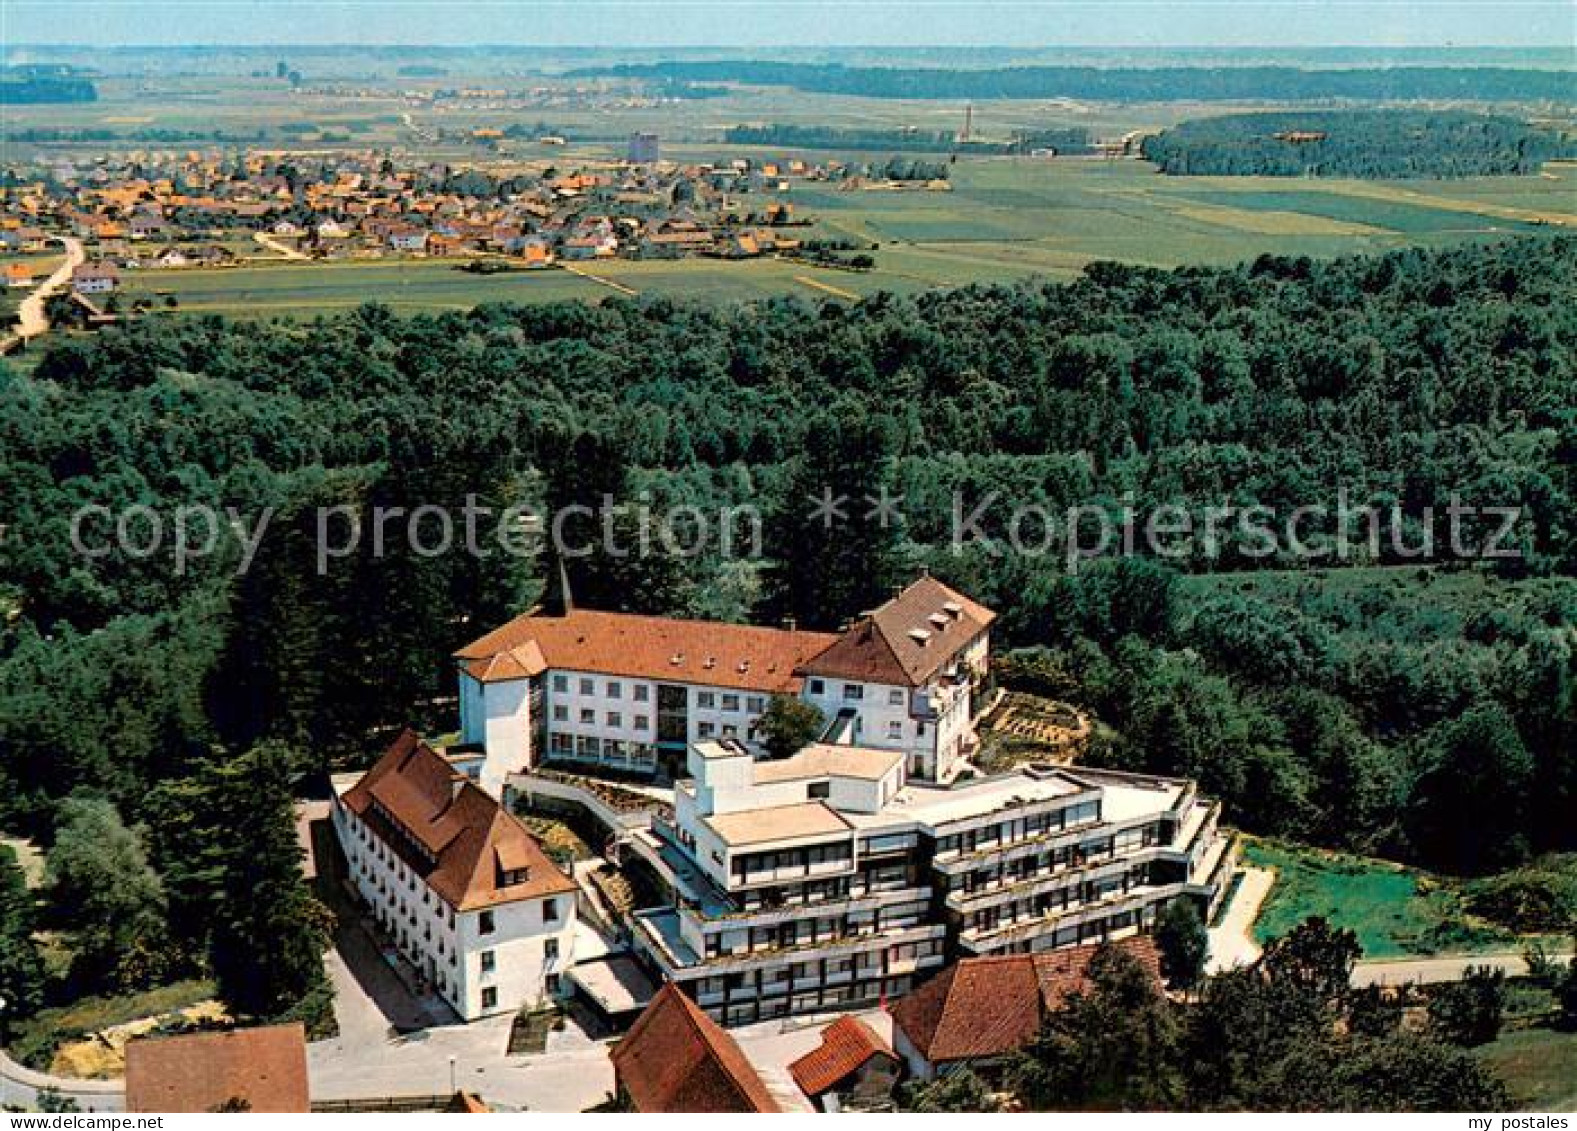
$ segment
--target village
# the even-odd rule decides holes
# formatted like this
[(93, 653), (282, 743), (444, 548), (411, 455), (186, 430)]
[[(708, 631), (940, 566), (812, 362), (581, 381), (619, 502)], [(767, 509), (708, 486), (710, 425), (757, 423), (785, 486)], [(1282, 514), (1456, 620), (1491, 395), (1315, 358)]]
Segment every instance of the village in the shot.
[[(870, 260), (856, 256), (840, 261), (836, 253), (852, 249), (803, 236), (811, 222), (789, 199), (795, 183), (830, 184), (849, 190), (877, 188), (947, 191), (943, 170), (897, 161), (878, 167), (834, 161), (736, 159), (723, 163), (680, 164), (663, 160), (657, 134), (634, 133), (623, 160), (482, 167), (396, 161), (382, 152), (137, 152), (82, 161), (56, 157), (43, 169), (12, 173), (0, 195), (0, 254), (16, 257), (45, 252), (64, 235), (80, 241), (83, 260), (71, 272), (71, 290), (79, 296), (108, 296), (120, 290), (127, 273), (292, 262), (400, 259), (451, 259), (483, 274), (613, 259), (666, 260), (694, 257), (733, 260), (812, 254), (819, 264), (859, 268)], [(38, 269), (22, 258), (5, 265), (7, 287), (31, 287), (39, 281)]]

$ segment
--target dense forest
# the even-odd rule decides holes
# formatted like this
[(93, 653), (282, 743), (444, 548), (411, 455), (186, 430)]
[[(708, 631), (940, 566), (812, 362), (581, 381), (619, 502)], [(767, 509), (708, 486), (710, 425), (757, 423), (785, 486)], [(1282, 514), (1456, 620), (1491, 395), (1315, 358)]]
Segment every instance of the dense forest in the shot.
[(1298, 102), (1331, 99), (1382, 100), (1462, 100), (1476, 102), (1533, 100), (1572, 101), (1575, 83), (1571, 71), (1475, 67), (1421, 67), (1312, 69), (1279, 66), (1134, 68), (1130, 67), (1028, 66), (969, 69), (871, 67), (746, 60), (698, 60), (588, 67), (569, 72), (573, 76), (617, 76), (658, 80), (778, 86), (818, 93), (901, 99), (1031, 99), (1063, 97), (1117, 102), (1234, 101)]
[[(366, 764), (392, 727), (453, 727), (451, 649), (528, 603), (544, 572), (534, 556), (419, 553), (396, 522), (379, 554), (370, 535), (318, 565), (315, 508), (371, 519), (374, 508), (545, 503), (757, 504), (765, 514), (764, 561), (726, 561), (718, 554), (595, 555), (572, 563), (577, 599), (588, 605), (833, 626), (924, 566), (1002, 611), (998, 647), (1022, 651), (1004, 676), (1091, 705), (1115, 730), (1094, 758), (1198, 777), (1244, 827), (1481, 873), (1576, 844), (1577, 704), (1573, 697), (1577, 553), (1577, 240), (1539, 236), (1502, 244), (1325, 262), (1269, 257), (1234, 268), (1151, 269), (1097, 263), (1074, 283), (990, 286), (849, 305), (781, 299), (720, 309), (649, 299), (479, 309), (403, 320), (377, 305), (307, 323), (154, 317), (53, 345), (32, 372), (0, 375), (0, 475), (8, 532), (0, 548), (0, 826), (49, 836), (60, 800), (77, 790), (107, 798), (130, 824), (147, 818), (160, 782), (200, 779), (211, 763), (272, 741), (303, 765)], [(1358, 543), (1348, 561), (1308, 561), (1231, 531), (1174, 555), (1081, 563), (1008, 549), (1009, 505), (1108, 508), (1334, 505), (1338, 494), (1396, 513), (1396, 537)], [(1435, 570), (1457, 593), (1447, 608), (1429, 586), (1386, 583), (1433, 532), (1444, 550), (1452, 501), (1522, 508), (1510, 538), (1518, 556)], [(139, 550), (86, 557), (71, 546), (71, 515), (84, 504), (154, 507), (167, 525), (151, 549), (152, 515), (133, 512), (128, 527)], [(175, 507), (228, 506), (255, 546), (220, 529), (215, 554), (178, 563), (170, 554)], [(827, 488), (857, 500), (886, 490), (903, 499), (899, 525), (855, 519), (833, 531), (804, 511)], [(955, 549), (955, 491), (970, 510), (998, 495)], [(111, 534), (102, 516), (83, 530), (93, 547)], [(1309, 583), (1250, 586), (1273, 575)], [(1501, 523), (1472, 521), (1470, 540)]]
[(87, 79), (7, 73), (0, 75), (0, 105), (92, 102), (97, 100), (96, 86)]
[(1577, 157), (1577, 140), (1552, 130), (1532, 127), (1512, 117), (1455, 111), (1388, 109), (1234, 114), (1182, 123), (1144, 140), (1142, 153), (1170, 175), (1334, 176), (1368, 178), (1442, 178), (1536, 174), (1545, 161)]

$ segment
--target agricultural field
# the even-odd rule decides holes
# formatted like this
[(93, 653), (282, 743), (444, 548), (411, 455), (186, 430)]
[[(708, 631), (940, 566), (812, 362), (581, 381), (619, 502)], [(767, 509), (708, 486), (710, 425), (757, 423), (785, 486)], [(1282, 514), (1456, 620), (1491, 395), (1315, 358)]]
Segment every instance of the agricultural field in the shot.
[(1265, 253), (1326, 256), (1404, 246), (1495, 239), (1534, 229), (1537, 220), (1577, 223), (1577, 204), (1569, 214), (1556, 209), (1577, 194), (1577, 167), (1562, 167), (1508, 205), (1495, 203), (1482, 182), (1385, 184), (1335, 181), (1289, 185), (1270, 178), (1166, 178), (1137, 161), (970, 158), (953, 165), (951, 191), (844, 190), (798, 182), (784, 195), (811, 224), (795, 232), (805, 238), (848, 239), (877, 245), (873, 271), (832, 270), (789, 260), (601, 261), (548, 271), (477, 276), (446, 260), (396, 259), (304, 264), (253, 260), (237, 268), (150, 271), (127, 280), (125, 303), (174, 295), (180, 311), (244, 316), (307, 315), (378, 300), (404, 312), (462, 309), (486, 301), (537, 302), (644, 295), (722, 302), (783, 295), (854, 300), (882, 291), (908, 295), (933, 288), (1075, 276), (1092, 260), (1114, 259), (1165, 267), (1189, 263), (1233, 263)]

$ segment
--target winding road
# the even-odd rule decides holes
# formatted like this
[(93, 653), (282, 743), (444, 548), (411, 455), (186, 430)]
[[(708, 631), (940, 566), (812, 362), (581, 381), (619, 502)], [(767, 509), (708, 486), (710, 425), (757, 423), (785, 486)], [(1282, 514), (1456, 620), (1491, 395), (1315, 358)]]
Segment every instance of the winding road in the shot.
[(74, 237), (62, 236), (58, 238), (65, 248), (66, 258), (62, 265), (19, 304), (16, 336), (25, 342), (46, 332), (49, 328), (45, 307), (46, 300), (68, 284), (75, 268), (85, 262), (86, 257), (81, 241)]

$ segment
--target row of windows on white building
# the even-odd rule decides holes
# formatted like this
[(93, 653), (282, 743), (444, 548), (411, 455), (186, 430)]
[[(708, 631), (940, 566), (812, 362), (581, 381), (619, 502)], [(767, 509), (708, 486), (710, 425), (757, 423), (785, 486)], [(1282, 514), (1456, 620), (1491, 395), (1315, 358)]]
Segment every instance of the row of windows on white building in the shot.
[[(398, 946), (418, 965), (421, 957), (415, 931), (419, 910), (430, 917), (422, 925), (421, 943), (432, 945), (440, 960), (446, 960), (450, 970), (458, 970), (460, 953), (458, 941), (454, 939), (455, 917), (453, 909), (435, 895), (398, 854), (381, 839), (373, 835), (363, 821), (351, 821), (353, 836), (361, 845), (361, 852), (352, 844), (352, 864), (369, 887), (386, 903), (373, 909), (379, 926), (393, 935)], [(484, 909), (478, 915), (478, 935), (487, 936), (496, 932), (495, 912)], [(496, 953), (490, 949), (479, 952), (479, 968), (484, 979), (496, 970)], [(431, 974), (440, 992), (447, 996), (459, 989), (450, 985), (448, 972), (435, 966)], [(560, 920), (558, 900), (549, 898), (542, 903), (544, 924)], [(549, 963), (559, 957), (560, 946), (558, 938), (545, 938), (543, 960)], [(497, 988), (482, 987), (482, 1008), (491, 1009), (497, 1005)], [(558, 992), (559, 975), (549, 974), (547, 988), (550, 994)], [(382, 864), (393, 874), (387, 879), (372, 867), (374, 862)], [(435, 921), (440, 929), (436, 940), (433, 928)], [(420, 907), (414, 902), (420, 888)]]

